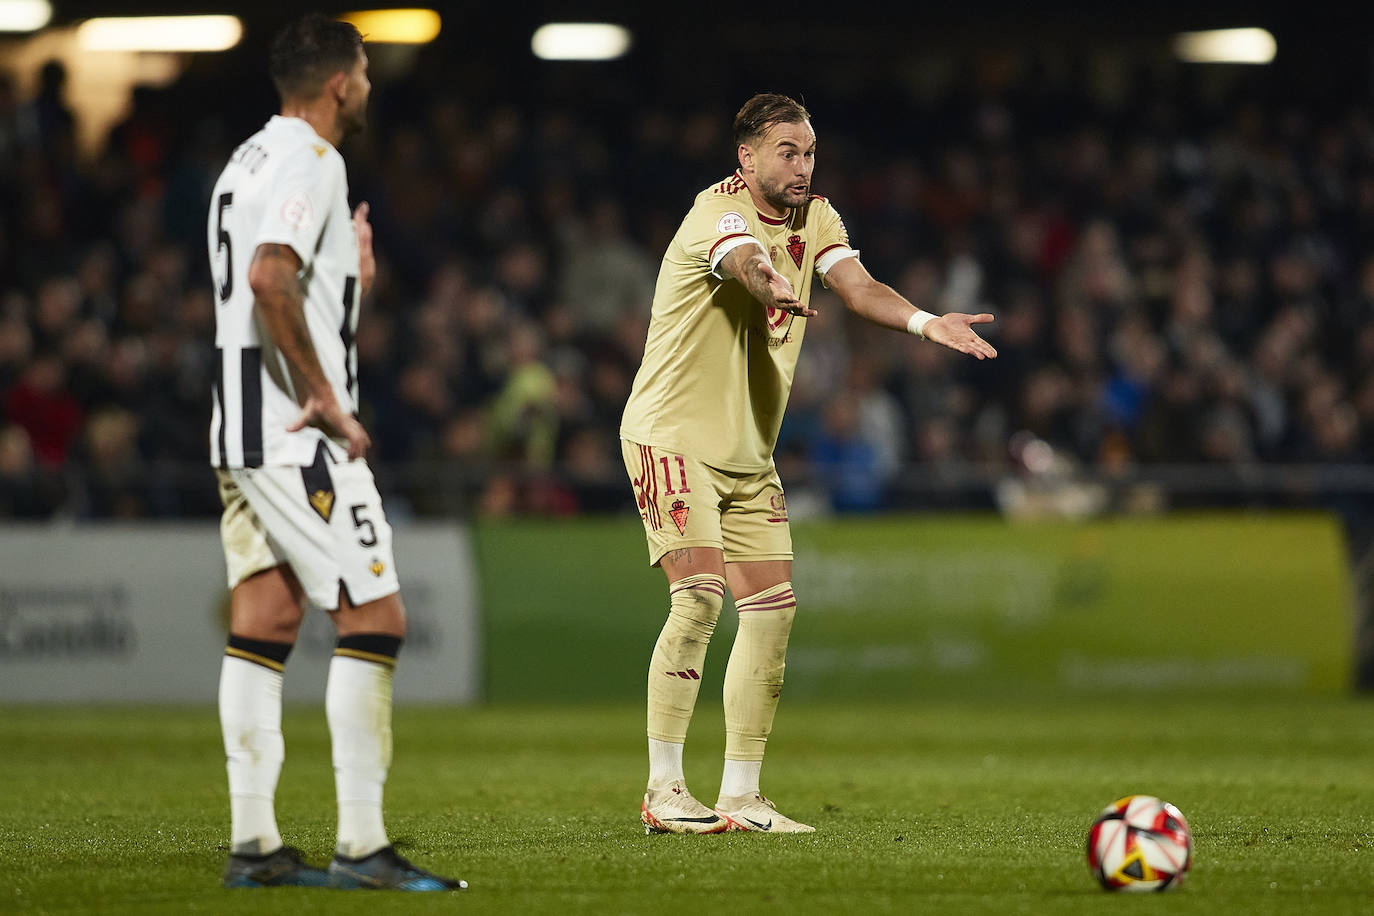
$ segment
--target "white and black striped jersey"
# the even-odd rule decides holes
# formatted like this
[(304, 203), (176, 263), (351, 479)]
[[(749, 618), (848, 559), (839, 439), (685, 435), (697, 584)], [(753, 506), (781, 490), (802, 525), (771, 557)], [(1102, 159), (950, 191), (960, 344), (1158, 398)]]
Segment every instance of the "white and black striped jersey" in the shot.
[(311, 464), (321, 441), (327, 441), (335, 459), (346, 460), (346, 450), (314, 427), (290, 434), (285, 428), (299, 416), (300, 406), (285, 362), (259, 321), (247, 276), (255, 249), (264, 244), (288, 244), (301, 259), (305, 318), (319, 361), (343, 409), (357, 412), (355, 336), (359, 302), (359, 250), (349, 207), (345, 166), (341, 154), (303, 119), (276, 116), (235, 150), (213, 189), (209, 211), (207, 239), (216, 299), (216, 378), (210, 442), (211, 465), (224, 468)]

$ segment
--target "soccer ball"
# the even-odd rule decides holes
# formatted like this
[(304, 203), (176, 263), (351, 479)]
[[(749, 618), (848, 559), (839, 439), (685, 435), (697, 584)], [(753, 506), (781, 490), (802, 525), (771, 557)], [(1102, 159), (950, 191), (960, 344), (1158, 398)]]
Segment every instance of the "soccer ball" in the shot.
[(1094, 822), (1088, 835), (1087, 856), (1091, 871), (1105, 890), (1134, 892), (1161, 891), (1181, 885), (1191, 865), (1192, 843), (1190, 830), (1182, 813), (1173, 805), (1149, 795), (1132, 795), (1120, 799), (1103, 809)]

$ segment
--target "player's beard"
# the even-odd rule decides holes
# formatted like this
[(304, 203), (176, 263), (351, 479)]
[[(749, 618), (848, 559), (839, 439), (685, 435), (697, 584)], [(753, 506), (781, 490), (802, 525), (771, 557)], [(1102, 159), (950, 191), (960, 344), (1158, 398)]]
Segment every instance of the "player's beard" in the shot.
[(340, 109), (340, 122), (342, 129), (342, 135), (346, 137), (363, 131), (367, 126), (366, 99), (356, 109), (349, 111)]
[(809, 187), (798, 196), (789, 194), (793, 183), (780, 183), (773, 186), (766, 186), (762, 188), (762, 196), (770, 204), (782, 210), (797, 208), (805, 204)]

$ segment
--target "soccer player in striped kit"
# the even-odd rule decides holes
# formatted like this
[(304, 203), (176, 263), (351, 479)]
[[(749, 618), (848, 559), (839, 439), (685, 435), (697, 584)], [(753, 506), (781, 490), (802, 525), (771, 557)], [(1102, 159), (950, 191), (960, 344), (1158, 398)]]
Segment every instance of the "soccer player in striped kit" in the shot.
[[(649, 779), (640, 815), (648, 830), (682, 833), (716, 833), (733, 829), (779, 833), (811, 832), (813, 828), (780, 813), (760, 791), (760, 770), (783, 681), (787, 643), (797, 603), (791, 585), (792, 548), (784, 493), (772, 457), (806, 326), (813, 278), (819, 276), (855, 314), (884, 327), (913, 334), (982, 360), (997, 353), (971, 326), (992, 321), (990, 313), (930, 315), (869, 276), (834, 206), (810, 191), (817, 144), (807, 110), (788, 96), (766, 93), (750, 98), (734, 119), (734, 139), (739, 168), (731, 177), (700, 192), (668, 248), (658, 277), (645, 352), (624, 412), (620, 431), (623, 454), (645, 527), (651, 564), (662, 567), (669, 585), (669, 616), (653, 650), (648, 676)], [(726, 746), (721, 789), (714, 808), (692, 797), (683, 778), (683, 748), (706, 653), (728, 587), (736, 602), (739, 626), (725, 674)]]
[[(438, 891), (466, 886), (418, 868), (398, 855), (387, 838), (382, 815), (383, 786), (391, 758), (391, 685), (406, 622), (392, 552), (392, 533), (366, 459), (370, 438), (358, 420), (355, 337), (360, 302), (376, 275), (366, 203), (350, 212), (345, 165), (336, 147), (346, 135), (363, 128), (370, 87), (362, 38), (352, 25), (313, 13), (287, 26), (272, 42), (270, 71), (281, 98), (281, 112), (235, 150), (211, 193), (207, 239), (216, 296), (216, 379), (209, 447), (224, 508), (221, 525), (231, 598), (230, 633), (221, 671), (219, 703), (231, 802), (231, 852), (222, 878), (226, 887), (293, 885)], [(308, 600), (329, 612), (339, 635), (325, 690), (338, 806), (337, 851), (327, 870), (306, 865), (299, 851), (284, 845), (276, 822), (273, 798), (285, 750), (280, 726), (283, 672)]]

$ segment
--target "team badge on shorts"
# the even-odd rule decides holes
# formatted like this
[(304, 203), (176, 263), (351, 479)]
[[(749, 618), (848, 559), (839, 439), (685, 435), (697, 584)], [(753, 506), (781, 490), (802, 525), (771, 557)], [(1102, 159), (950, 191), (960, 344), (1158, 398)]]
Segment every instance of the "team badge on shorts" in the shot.
[(308, 500), (317, 513), (327, 522), (330, 520), (334, 498), (334, 493), (322, 489), (318, 489), (308, 495)]
[(375, 560), (370, 564), (369, 569), (374, 576), (375, 577), (380, 577), (386, 569), (385, 564), (379, 560)]
[(309, 504), (326, 523), (330, 521), (335, 500), (334, 484), (327, 465), (327, 456), (323, 443), (321, 441), (317, 447), (315, 458), (312, 464), (301, 468), (302, 481)]
[(676, 500), (672, 503), (669, 513), (681, 535), (685, 535), (685, 531), (688, 519), (689, 509), (685, 504), (683, 500)]

